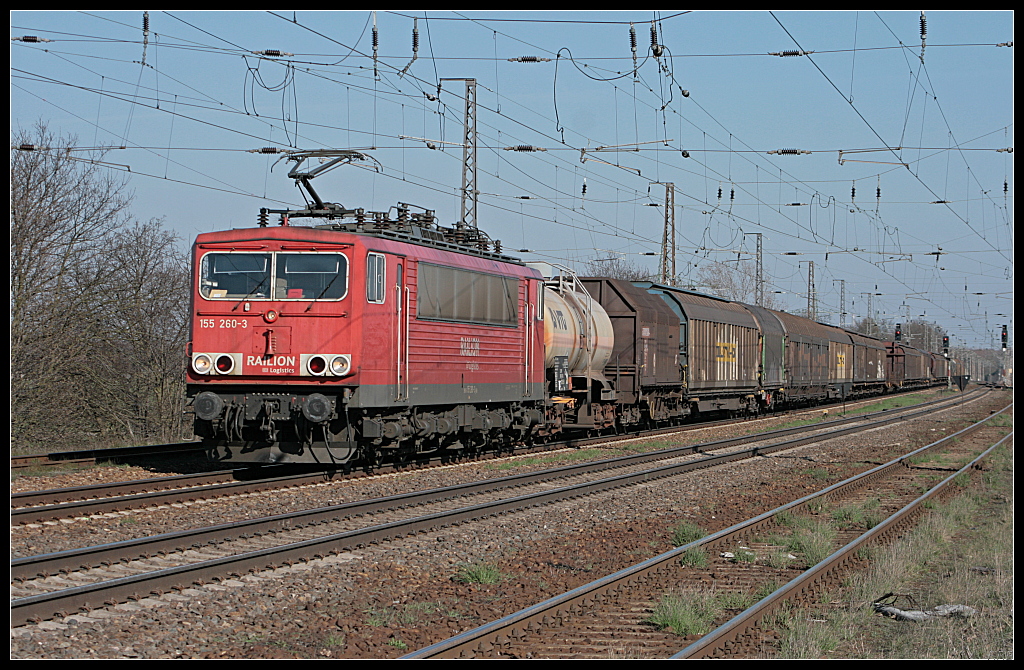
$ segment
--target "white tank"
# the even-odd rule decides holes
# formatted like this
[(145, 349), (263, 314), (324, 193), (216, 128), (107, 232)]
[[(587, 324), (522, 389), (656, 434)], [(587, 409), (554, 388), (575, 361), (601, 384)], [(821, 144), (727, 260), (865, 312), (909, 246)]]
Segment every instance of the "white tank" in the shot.
[(567, 356), (569, 376), (586, 375), (588, 371), (601, 375), (611, 355), (614, 339), (610, 318), (602, 306), (586, 294), (565, 290), (560, 293), (545, 286), (544, 302), (545, 366), (548, 370), (555, 367), (555, 356)]

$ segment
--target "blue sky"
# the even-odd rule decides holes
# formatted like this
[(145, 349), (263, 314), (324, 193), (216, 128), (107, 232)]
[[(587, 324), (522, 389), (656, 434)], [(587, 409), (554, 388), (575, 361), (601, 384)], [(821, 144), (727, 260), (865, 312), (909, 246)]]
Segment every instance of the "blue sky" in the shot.
[[(32, 35), (50, 42), (11, 42), (11, 132), (41, 121), (84, 146), (125, 146), (107, 153), (106, 162), (129, 167), (138, 219), (160, 218), (187, 243), (199, 232), (254, 225), (260, 207), (302, 206), (302, 198), (274, 157), (249, 152), (259, 147), (360, 149), (378, 160), (380, 172), (347, 166), (318, 177), (313, 184), (324, 199), (370, 210), (386, 210), (400, 201), (436, 211), (444, 226), (458, 219), (464, 83), (442, 79), (477, 79), (479, 226), (517, 256), (580, 265), (587, 260), (616, 257), (657, 269), (662, 234), (665, 181), (675, 184), (678, 275), (685, 284), (710, 262), (751, 258), (755, 232), (763, 235), (765, 270), (785, 309), (806, 307), (808, 261), (814, 261), (819, 319), (839, 323), (841, 279), (845, 281), (847, 320), (866, 315), (868, 292), (881, 319), (924, 318), (949, 330), (955, 345), (991, 346), (1013, 311), (1013, 153), (996, 151), (1013, 146), (1013, 47), (1013, 12), (927, 12), (923, 52), (920, 12), (150, 12), (148, 35), (140, 12), (11, 12), (11, 38)], [(657, 28), (658, 56), (651, 48), (651, 20)], [(546, 149), (533, 152), (506, 151), (517, 144)], [(630, 47), (630, 21), (636, 31), (636, 61)], [(269, 57), (252, 53), (272, 49), (292, 55)], [(414, 24), (419, 36), (415, 61), (411, 49)], [(551, 60), (509, 62), (525, 56)], [(779, 155), (781, 148), (811, 152)], [(373, 23), (379, 40), (374, 60)]]

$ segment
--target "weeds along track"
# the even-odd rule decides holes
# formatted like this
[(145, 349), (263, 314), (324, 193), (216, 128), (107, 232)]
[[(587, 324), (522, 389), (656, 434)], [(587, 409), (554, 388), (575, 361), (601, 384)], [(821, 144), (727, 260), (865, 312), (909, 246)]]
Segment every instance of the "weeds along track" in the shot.
[[(671, 551), (406, 656), (412, 658), (708, 658), (770, 654), (774, 640), (771, 619), (786, 604), (807, 604), (863, 561), (867, 549), (905, 534), (931, 502), (969, 484), (970, 476), (994, 448), (1013, 439), (988, 419), (835, 485), (718, 532), (685, 543)], [(951, 467), (952, 462), (966, 462), (962, 467)]]
[[(455, 524), (655, 480), (822, 439), (821, 434), (781, 441), (770, 436), (746, 437), (740, 441), (759, 440), (756, 446), (714, 456), (703, 456), (700, 452), (724, 446), (717, 444), (631, 456), (435, 490), (292, 513), (90, 547), (19, 558), (12, 561), (12, 620), (18, 622), (44, 619), (171, 590), (182, 591), (194, 585), (296, 562), (317, 559), (358, 547)], [(860, 418), (844, 431), (867, 430), (880, 424), (878, 419)], [(839, 434), (835, 426), (813, 426), (831, 438)], [(898, 419), (895, 413), (886, 413), (885, 422)], [(360, 516), (373, 513), (370, 526)], [(915, 408), (913, 412), (922, 413), (935, 410)], [(648, 460), (666, 461), (651, 467)], [(466, 505), (467, 496), (473, 496), (471, 505)], [(501, 490), (512, 489), (511, 497)], [(556, 479), (562, 485), (551, 488)]]

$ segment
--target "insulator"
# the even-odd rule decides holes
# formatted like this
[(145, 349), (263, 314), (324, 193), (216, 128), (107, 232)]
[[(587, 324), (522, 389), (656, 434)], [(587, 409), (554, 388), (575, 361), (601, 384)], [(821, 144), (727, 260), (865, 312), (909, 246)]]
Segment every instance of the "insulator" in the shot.
[(275, 154), (280, 152), (279, 148), (271, 146), (262, 147), (257, 150), (258, 153), (265, 154)]
[(258, 216), (258, 225), (261, 227), (267, 227), (269, 218), (267, 209), (261, 208), (260, 212)]
[(631, 51), (635, 54), (636, 52), (637, 44), (635, 27), (631, 23), (630, 30), (630, 41)]
[(414, 23), (412, 38), (412, 47), (413, 53), (418, 53), (419, 37), (418, 29)]
[(920, 29), (922, 40), (926, 39), (927, 28), (926, 24), (927, 20), (923, 11), (920, 18)]
[(274, 49), (263, 50), (263, 55), (274, 57), (278, 57), (282, 55), (281, 51)]
[(731, 188), (730, 195), (730, 200), (734, 200), (735, 198), (735, 189), (733, 188)]
[(881, 191), (880, 187), (876, 187), (876, 199), (880, 199), (881, 195)]
[(718, 191), (718, 199), (721, 200), (723, 191), (721, 186), (719, 186)]
[(501, 241), (499, 240), (494, 240), (493, 244), (495, 253), (499, 253), (500, 254), (502, 250)]
[(541, 147), (536, 147), (532, 145), (516, 145), (514, 146), (506, 147), (505, 150), (521, 152), (529, 152), (546, 151), (546, 149)]
[(651, 47), (653, 55), (657, 58), (661, 56), (663, 52), (663, 47), (657, 42), (657, 32), (655, 22), (652, 20), (650, 29), (651, 35)]
[(372, 30), (372, 45), (375, 52), (378, 48), (379, 41), (378, 38), (378, 30), (375, 25)]
[(581, 195), (585, 196), (587, 191), (587, 184), (585, 178), (582, 184)]
[(149, 17), (148, 12), (145, 12), (143, 16), (143, 28), (144, 32), (149, 32)]
[(798, 150), (794, 149), (783, 149), (779, 150), (779, 155), (793, 155), (798, 154)]
[(39, 36), (24, 36), (19, 39), (24, 42), (36, 43), (40, 41), (38, 37)]
[(1004, 195), (1008, 193), (1008, 183), (1005, 179), (1004, 182), (1004, 188), (1003, 186)]
[(40, 148), (38, 145), (30, 144), (21, 144), (18, 148), (22, 151), (34, 151)]
[(856, 190), (855, 183), (851, 188), (851, 201), (855, 200)]

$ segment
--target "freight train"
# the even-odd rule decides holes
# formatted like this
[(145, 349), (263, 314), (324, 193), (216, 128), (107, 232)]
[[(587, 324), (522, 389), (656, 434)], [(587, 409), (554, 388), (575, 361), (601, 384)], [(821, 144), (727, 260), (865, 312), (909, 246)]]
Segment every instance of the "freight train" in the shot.
[[(258, 227), (200, 234), (193, 245), (193, 283), (187, 385), (195, 431), (216, 461), (244, 464), (303, 463), (348, 468), (407, 462), (431, 454), (454, 460), (486, 450), (500, 451), (564, 434), (623, 431), (725, 413), (755, 415), (784, 408), (947, 383), (954, 361), (895, 341), (882, 341), (793, 315), (660, 284), (598, 277), (580, 278), (563, 268), (533, 266), (506, 255), (475, 227), (438, 225), (432, 212), (414, 213), (405, 205), (384, 214), (328, 207), (319, 202), (307, 210), (282, 211), (280, 225), (269, 225), (264, 209)], [(313, 226), (291, 225), (302, 215), (326, 219)]]

